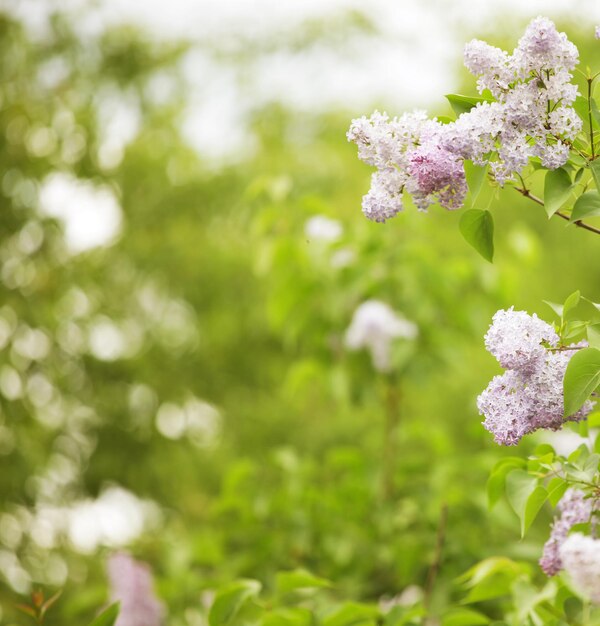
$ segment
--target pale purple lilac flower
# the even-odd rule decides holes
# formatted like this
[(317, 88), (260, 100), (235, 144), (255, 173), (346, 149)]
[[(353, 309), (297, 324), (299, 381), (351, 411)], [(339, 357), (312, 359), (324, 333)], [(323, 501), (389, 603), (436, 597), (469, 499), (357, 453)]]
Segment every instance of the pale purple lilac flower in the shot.
[(386, 303), (376, 300), (368, 300), (359, 305), (355, 311), (350, 325), (347, 330), (345, 338), (345, 345), (351, 350), (357, 350), (365, 348), (370, 352), (373, 365), (376, 370), (382, 372), (389, 372), (392, 366), (391, 357), (391, 345), (394, 340), (400, 338), (412, 340), (418, 336), (418, 328), (414, 323), (405, 319), (398, 314)]
[(467, 191), (465, 175), (460, 156), (444, 147), (441, 137), (445, 131), (445, 126), (436, 120), (429, 120), (424, 112), (415, 112), (391, 119), (384, 113), (375, 112), (369, 119), (365, 117), (353, 120), (346, 137), (358, 145), (359, 158), (368, 164), (376, 167), (378, 171), (373, 174), (369, 193), (363, 197), (363, 211), (366, 217), (377, 222), (384, 222), (402, 210), (402, 193), (404, 189), (411, 193), (419, 209), (423, 210), (436, 201), (446, 208), (452, 209), (461, 207)]
[(348, 140), (357, 143), (359, 159), (377, 168), (372, 180), (371, 190), (363, 199), (363, 211), (370, 220), (384, 222), (402, 210), (402, 193), (407, 190), (421, 211), (435, 202), (448, 209), (460, 208), (467, 192), (463, 163), (466, 158), (478, 165), (490, 165), (490, 172), (499, 184), (503, 185), (526, 166), (531, 158), (539, 158), (545, 168), (555, 169), (565, 164), (569, 156), (569, 142), (575, 139), (583, 126), (572, 105), (578, 94), (577, 86), (572, 83), (572, 71), (579, 60), (577, 48), (546, 18), (538, 17), (529, 24), (512, 55), (479, 40), (473, 40), (464, 47), (465, 66), (477, 77), (478, 90), (485, 96), (490, 93), (495, 100), (481, 102), (450, 124), (443, 124), (419, 111), (391, 119), (377, 110), (369, 119), (365, 117), (353, 120), (347, 135)]
[(509, 310), (497, 310), (492, 319), (492, 323), (484, 338), (486, 348), (498, 361), (503, 368), (516, 370), (524, 374), (530, 373), (538, 369), (547, 354), (544, 343), (555, 348), (559, 342), (559, 336), (551, 325), (537, 317), (536, 313), (531, 315), (524, 311), (515, 311), (512, 306)]
[(542, 569), (548, 576), (553, 576), (563, 569), (563, 565), (560, 555), (560, 550), (574, 525), (589, 522), (592, 514), (592, 499), (586, 499), (583, 491), (570, 487), (564, 494), (557, 507), (560, 515), (552, 524), (550, 537), (545, 543), (542, 557), (539, 562)]
[(110, 556), (108, 562), (108, 570), (111, 600), (120, 602), (120, 612), (115, 626), (160, 626), (163, 622), (164, 608), (155, 595), (153, 588), (153, 580), (151, 571), (148, 565), (137, 561), (125, 553), (117, 553)]
[(596, 26), (595, 29), (595, 37), (596, 39), (600, 39), (600, 26)]
[(574, 586), (583, 596), (587, 597), (595, 604), (600, 604), (600, 540), (578, 533), (574, 533), (568, 537), (558, 550), (565, 570), (570, 577)]
[[(493, 322), (485, 337), (485, 346), (507, 371), (501, 375), (495, 376), (478, 398), (477, 403), (479, 411), (484, 417), (483, 426), (493, 434), (496, 442), (502, 445), (516, 445), (523, 436), (541, 428), (553, 430), (561, 429), (565, 421), (580, 421), (590, 413), (595, 404), (588, 400), (578, 412), (565, 418), (563, 414), (563, 379), (568, 363), (575, 351), (555, 351), (545, 348), (545, 343), (551, 348), (558, 346), (559, 338), (553, 328), (545, 322), (522, 311), (511, 310), (499, 311), (494, 315)], [(583, 347), (587, 344), (582, 343), (568, 347)]]
[(594, 404), (588, 400), (579, 411), (567, 417), (563, 417), (563, 380), (567, 365), (574, 351), (564, 352), (548, 352), (538, 369), (528, 374), (514, 370), (507, 370), (504, 374), (494, 377), (486, 389), (480, 395), (477, 402), (479, 411), (485, 418), (483, 424), (486, 429), (493, 434), (496, 442), (501, 445), (516, 445), (524, 435), (529, 434), (541, 428), (553, 430), (558, 430), (563, 426), (565, 421), (581, 421), (592, 411)]

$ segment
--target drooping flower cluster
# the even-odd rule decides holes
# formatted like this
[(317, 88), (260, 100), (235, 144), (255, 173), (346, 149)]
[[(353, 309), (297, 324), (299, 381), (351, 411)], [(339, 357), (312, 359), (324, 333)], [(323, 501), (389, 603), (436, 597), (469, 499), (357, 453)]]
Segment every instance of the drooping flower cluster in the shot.
[(345, 344), (350, 350), (368, 349), (371, 355), (373, 366), (378, 372), (389, 372), (392, 366), (391, 357), (391, 344), (394, 339), (402, 338), (410, 340), (415, 339), (418, 333), (418, 329), (416, 325), (400, 316), (388, 305), (378, 300), (368, 300), (363, 303), (355, 310), (352, 321), (346, 333)]
[(120, 613), (115, 626), (160, 626), (163, 622), (164, 608), (155, 595), (153, 589), (153, 581), (150, 568), (145, 564), (137, 561), (127, 554), (123, 553), (115, 553), (108, 560), (108, 572), (112, 601), (120, 601)]
[(571, 106), (578, 94), (577, 87), (571, 83), (572, 71), (579, 60), (577, 48), (546, 18), (538, 17), (530, 23), (512, 55), (476, 39), (466, 45), (464, 55), (465, 65), (478, 79), (478, 88), (484, 99), (452, 123), (444, 124), (419, 112), (391, 119), (387, 115), (376, 112), (368, 120), (364, 117), (353, 121), (346, 137), (358, 145), (359, 158), (378, 169), (372, 178), (371, 190), (363, 199), (363, 211), (369, 219), (382, 222), (402, 211), (402, 192), (408, 191), (421, 211), (435, 202), (448, 209), (460, 208), (467, 191), (463, 163), (466, 158), (481, 166), (490, 164), (491, 174), (501, 186), (526, 166), (530, 158), (538, 157), (545, 168), (556, 169), (568, 160), (570, 144), (581, 130), (582, 122)]
[(574, 585), (581, 594), (587, 597), (595, 604), (600, 604), (600, 540), (578, 533), (574, 533), (567, 538), (560, 548), (560, 557), (564, 566)]
[(552, 523), (550, 538), (545, 543), (542, 557), (539, 562), (542, 569), (548, 576), (553, 576), (563, 569), (563, 564), (560, 554), (561, 547), (568, 538), (569, 532), (574, 525), (589, 522), (592, 512), (592, 499), (585, 499), (585, 494), (581, 490), (570, 488), (565, 492), (557, 507), (561, 516)]
[(383, 222), (402, 210), (402, 192), (406, 189), (412, 196), (419, 209), (423, 210), (436, 201), (448, 209), (459, 208), (462, 204), (467, 191), (464, 169), (458, 155), (444, 148), (441, 138), (445, 127), (436, 120), (429, 120), (424, 112), (408, 113), (393, 119), (376, 111), (369, 119), (363, 117), (353, 121), (347, 135), (348, 139), (358, 144), (359, 156), (364, 162), (376, 167), (378, 171), (372, 175), (371, 189), (363, 199), (363, 213), (372, 221)]
[[(493, 434), (496, 442), (502, 445), (516, 445), (523, 436), (541, 428), (556, 430), (561, 428), (565, 420), (563, 416), (563, 381), (565, 370), (574, 351), (554, 351), (546, 349), (544, 342), (550, 348), (556, 348), (559, 339), (552, 327), (535, 316), (511, 309), (495, 313), (492, 324), (485, 338), (486, 347), (508, 371), (495, 377), (478, 398), (478, 410), (485, 418), (484, 427)], [(588, 400), (578, 412), (565, 419), (577, 421), (588, 415), (594, 404)]]

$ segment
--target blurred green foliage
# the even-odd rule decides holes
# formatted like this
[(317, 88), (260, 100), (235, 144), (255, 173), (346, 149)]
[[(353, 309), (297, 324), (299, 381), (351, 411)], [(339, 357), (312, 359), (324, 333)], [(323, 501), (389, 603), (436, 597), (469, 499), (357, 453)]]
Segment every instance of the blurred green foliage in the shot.
[[(253, 111), (254, 153), (217, 171), (188, 146), (180, 125), (188, 94), (181, 67), (190, 45), (157, 43), (134, 29), (118, 28), (83, 42), (69, 18), (56, 16), (45, 39), (32, 39), (22, 25), (7, 15), (0, 17), (0, 342), (0, 599), (5, 623), (18, 623), (14, 606), (32, 586), (65, 590), (45, 623), (83, 623), (107, 600), (104, 560), (116, 541), (75, 539), (69, 511), (117, 486), (153, 503), (149, 523), (129, 548), (152, 566), (173, 625), (204, 624), (207, 592), (238, 577), (257, 579), (274, 593), (277, 571), (305, 568), (334, 582), (330, 597), (375, 603), (415, 585), (423, 589), (433, 561), (442, 507), (449, 511), (442, 556), (432, 599), (434, 610), (443, 613), (457, 592), (454, 579), (479, 560), (496, 554), (535, 561), (550, 518), (546, 515), (519, 544), (514, 515), (502, 504), (489, 514), (484, 490), (488, 471), (503, 454), (482, 428), (473, 399), (498, 369), (483, 349), (482, 337), (495, 310), (509, 306), (539, 312), (542, 299), (560, 301), (576, 287), (598, 302), (599, 266), (589, 263), (592, 237), (551, 220), (516, 194), (482, 195), (480, 203), (493, 209), (497, 227), (496, 265), (490, 266), (461, 240), (456, 216), (434, 208), (428, 216), (410, 210), (383, 228), (360, 217), (360, 196), (367, 191), (369, 172), (343, 137), (352, 113), (308, 114), (270, 104)], [(122, 231), (116, 243), (75, 254), (68, 246), (63, 222), (39, 210), (46, 178), (58, 171), (111, 192), (123, 210)], [(357, 304), (373, 297), (386, 302), (420, 327), (415, 344), (397, 342), (394, 376), (376, 374), (367, 354), (347, 352), (343, 338)], [(133, 103), (139, 117), (138, 131), (122, 152), (107, 152), (102, 121), (121, 100)], [(317, 214), (340, 221), (344, 233), (333, 243), (308, 238), (305, 223)], [(314, 24), (294, 40), (272, 45), (305, 46), (324, 35)], [(153, 98), (152, 79), (168, 73), (169, 90)], [(344, 27), (371, 28), (356, 14)], [(244, 63), (237, 55), (224, 55), (223, 63)]]

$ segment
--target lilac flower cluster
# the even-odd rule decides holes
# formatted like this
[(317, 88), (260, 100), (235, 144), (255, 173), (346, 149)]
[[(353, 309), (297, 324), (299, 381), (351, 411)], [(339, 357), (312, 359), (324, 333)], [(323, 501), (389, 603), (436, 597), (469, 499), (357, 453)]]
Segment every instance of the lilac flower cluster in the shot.
[[(478, 410), (485, 418), (484, 427), (493, 434), (496, 442), (502, 445), (516, 445), (523, 436), (541, 428), (556, 430), (561, 428), (565, 420), (563, 416), (563, 379), (568, 362), (575, 351), (557, 351), (547, 350), (543, 343), (554, 349), (558, 344), (558, 337), (552, 327), (535, 316), (511, 309), (495, 313), (492, 324), (485, 338), (486, 347), (507, 370), (501, 375), (495, 376), (478, 398)], [(591, 412), (594, 404), (588, 400), (578, 412), (565, 419), (578, 422)]]
[(574, 533), (567, 538), (560, 548), (560, 556), (565, 570), (569, 575), (574, 585), (581, 594), (587, 597), (595, 604), (600, 604), (600, 540), (578, 533)]
[(111, 600), (120, 602), (120, 613), (115, 626), (161, 626), (163, 620), (164, 608), (154, 594), (152, 576), (150, 568), (145, 564), (137, 561), (127, 554), (123, 553), (115, 553), (108, 560), (108, 572), (111, 591)]
[(561, 547), (567, 539), (569, 532), (574, 525), (588, 522), (592, 514), (592, 501), (585, 498), (585, 494), (581, 490), (570, 488), (565, 492), (557, 507), (561, 517), (555, 520), (551, 528), (551, 534), (544, 546), (542, 557), (539, 562), (542, 569), (548, 576), (553, 576), (563, 569), (563, 564), (560, 554)]
[(579, 60), (577, 48), (546, 18), (538, 17), (530, 23), (512, 55), (479, 40), (474, 40), (466, 45), (464, 55), (465, 65), (478, 79), (478, 90), (484, 95), (491, 94), (493, 100), (484, 100), (450, 124), (443, 124), (436, 119), (428, 119), (422, 111), (391, 119), (384, 113), (375, 112), (371, 117), (353, 120), (346, 137), (358, 145), (359, 158), (378, 169), (372, 178), (371, 190), (363, 199), (363, 211), (368, 218), (380, 222), (395, 216), (402, 208), (402, 192), (408, 191), (421, 211), (435, 202), (448, 209), (461, 208), (467, 191), (463, 163), (466, 158), (481, 166), (489, 164), (493, 176), (501, 186), (526, 166), (530, 158), (539, 157), (544, 168), (557, 169), (568, 160), (570, 145), (580, 131), (583, 124), (571, 106), (578, 94), (577, 87), (571, 83), (572, 71)]
[(429, 120), (424, 112), (407, 113), (398, 118), (390, 119), (385, 113), (376, 112), (368, 119), (364, 117), (353, 121), (346, 137), (358, 145), (360, 159), (379, 170), (372, 176), (371, 190), (363, 199), (363, 211), (368, 218), (381, 223), (402, 211), (402, 193), (405, 189), (412, 194), (418, 209), (423, 210), (436, 201), (448, 209), (459, 208), (462, 204), (467, 191), (464, 169), (458, 156), (443, 147), (441, 139), (445, 127), (436, 120)]

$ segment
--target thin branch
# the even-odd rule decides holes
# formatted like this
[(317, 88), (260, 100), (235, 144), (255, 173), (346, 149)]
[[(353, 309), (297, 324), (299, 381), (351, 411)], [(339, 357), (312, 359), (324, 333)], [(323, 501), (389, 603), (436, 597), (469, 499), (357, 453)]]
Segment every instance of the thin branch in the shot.
[[(520, 193), (525, 197), (530, 199), (541, 206), (545, 206), (543, 200), (536, 196), (530, 193), (530, 191), (524, 187), (522, 188), (515, 186), (514, 189)], [(580, 220), (571, 223), (578, 227), (594, 233), (600, 235), (600, 229), (590, 225)], [(553, 214), (565, 220), (570, 222), (570, 217), (561, 211), (557, 211)]]

